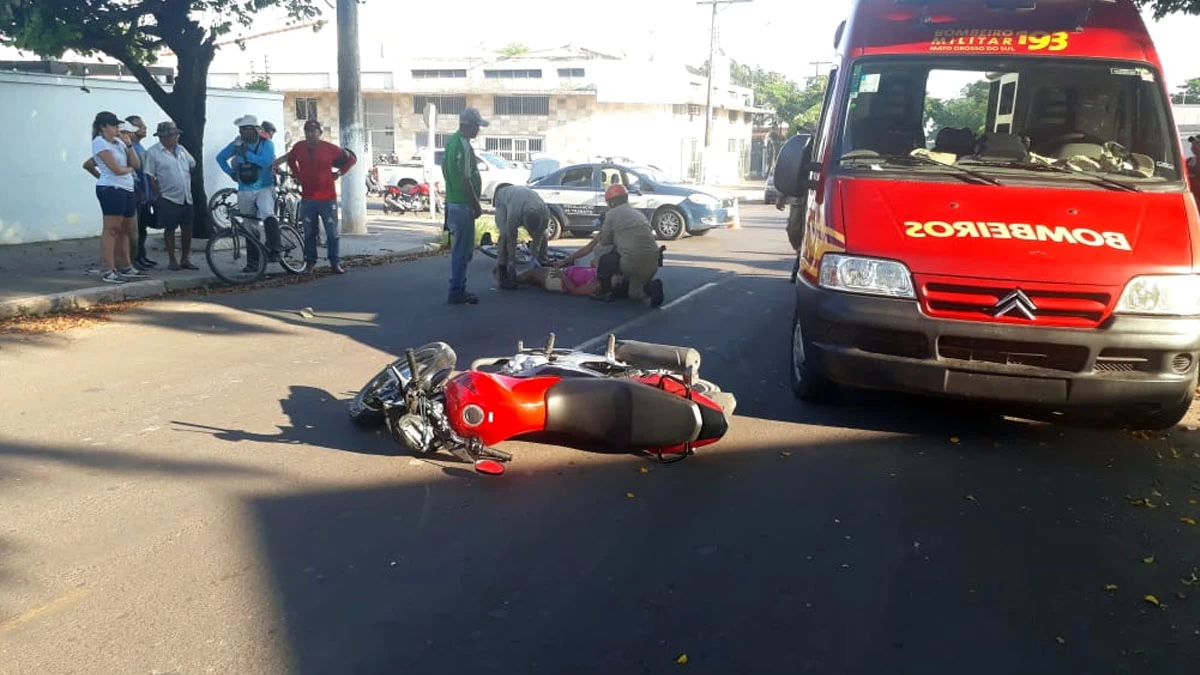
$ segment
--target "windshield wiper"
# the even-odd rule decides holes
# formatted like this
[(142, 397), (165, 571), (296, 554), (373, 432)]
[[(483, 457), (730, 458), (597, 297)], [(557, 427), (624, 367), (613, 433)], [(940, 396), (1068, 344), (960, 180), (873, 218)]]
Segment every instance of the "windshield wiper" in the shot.
[(1002, 163), (986, 162), (979, 163), (987, 166), (1069, 174), (1083, 177), (1096, 184), (1100, 184), (1131, 192), (1142, 192), (1137, 186), (1103, 176), (1089, 173), (1085, 171), (1065, 166), (1046, 164), (1024, 161), (1011, 161)]
[(948, 164), (920, 155), (896, 155), (861, 156), (857, 157), (843, 157), (841, 161), (876, 160), (881, 160), (885, 162), (899, 164), (910, 163), (943, 168), (959, 172), (991, 185), (999, 186), (1003, 185), (997, 180), (981, 173), (953, 164)]

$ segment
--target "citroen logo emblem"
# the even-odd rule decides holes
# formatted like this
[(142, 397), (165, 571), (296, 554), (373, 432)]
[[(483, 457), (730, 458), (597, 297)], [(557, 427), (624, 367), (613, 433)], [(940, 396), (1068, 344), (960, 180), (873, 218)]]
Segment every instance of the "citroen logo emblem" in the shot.
[(995, 308), (994, 316), (999, 317), (1015, 312), (1023, 316), (1029, 320), (1037, 320), (1033, 312), (1038, 309), (1035, 303), (1020, 289), (1016, 289), (1005, 296), (996, 303)]

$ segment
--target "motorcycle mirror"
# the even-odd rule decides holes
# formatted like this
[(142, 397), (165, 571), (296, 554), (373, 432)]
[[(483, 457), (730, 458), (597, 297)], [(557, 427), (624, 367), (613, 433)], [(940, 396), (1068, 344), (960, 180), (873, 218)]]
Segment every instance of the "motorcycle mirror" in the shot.
[(545, 349), (545, 353), (547, 357), (552, 357), (555, 341), (555, 335), (552, 331), (548, 336), (547, 344)]
[(615, 360), (615, 349), (616, 341), (615, 334), (609, 334), (607, 340), (605, 356), (609, 360)]
[(524, 349), (524, 344), (523, 340), (518, 340), (517, 345), (517, 352), (523, 352), (525, 348)]
[(474, 468), (477, 472), (489, 475), (501, 475), (505, 473), (505, 468), (503, 464), (495, 460), (489, 459), (482, 459), (474, 461)]

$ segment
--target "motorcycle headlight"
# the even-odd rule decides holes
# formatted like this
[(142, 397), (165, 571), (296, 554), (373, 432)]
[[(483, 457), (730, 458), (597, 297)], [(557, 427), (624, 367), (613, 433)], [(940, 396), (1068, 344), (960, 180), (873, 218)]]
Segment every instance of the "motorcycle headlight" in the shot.
[(822, 258), (820, 270), (820, 286), (829, 289), (861, 294), (910, 299), (916, 298), (911, 275), (906, 266), (899, 262), (835, 254), (827, 254)]
[(1118, 314), (1130, 314), (1172, 316), (1200, 316), (1200, 275), (1151, 275), (1134, 277), (1126, 285), (1114, 312)]
[(694, 193), (688, 196), (688, 200), (699, 205), (711, 208), (715, 208), (720, 204), (720, 200), (713, 196), (701, 193)]

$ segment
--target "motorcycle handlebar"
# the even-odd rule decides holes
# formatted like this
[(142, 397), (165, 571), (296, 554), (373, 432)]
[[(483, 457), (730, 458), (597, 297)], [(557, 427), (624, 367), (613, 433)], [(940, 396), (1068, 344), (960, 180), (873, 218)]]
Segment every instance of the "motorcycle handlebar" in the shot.
[(411, 378), (415, 381), (419, 374), (417, 362), (414, 350), (410, 348), (406, 350), (406, 359), (409, 367)]

